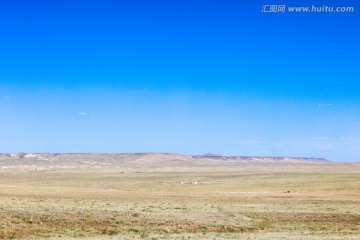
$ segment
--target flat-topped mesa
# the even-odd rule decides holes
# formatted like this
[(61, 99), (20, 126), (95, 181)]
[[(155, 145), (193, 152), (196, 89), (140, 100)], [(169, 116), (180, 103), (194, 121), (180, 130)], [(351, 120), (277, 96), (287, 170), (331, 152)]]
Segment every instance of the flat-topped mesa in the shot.
[(332, 166), (338, 164), (322, 158), (289, 157), (255, 156), (225, 156), (218, 154), (194, 155), (184, 155), (172, 153), (12, 153), (10, 154), (0, 154), (0, 172), (7, 171), (18, 171), (27, 172), (52, 171), (75, 172), (98, 172), (129, 173), (162, 171), (164, 172), (185, 171), (249, 171), (263, 169), (266, 173), (269, 169), (279, 171), (287, 171), (291, 169), (314, 169)]
[(170, 161), (184, 161), (188, 162), (205, 161), (218, 161), (247, 162), (245, 161), (254, 162), (327, 162), (331, 162), (324, 158), (295, 157), (255, 156), (224, 156), (226, 155), (208, 153), (203, 155), (184, 155), (173, 153), (8, 153), (6, 154), (0, 154), (1, 159), (37, 159), (41, 160), (52, 159), (80, 160), (101, 160), (105, 162), (110, 159), (119, 161), (126, 160), (129, 164), (130, 162), (147, 163), (147, 164), (154, 163), (162, 163)]
[(194, 155), (191, 157), (196, 158), (202, 158), (218, 160), (230, 160), (237, 161), (235, 160), (242, 161), (259, 161), (280, 162), (291, 162), (295, 161), (314, 162), (332, 162), (324, 158), (320, 158), (300, 157), (282, 157), (262, 156), (226, 156), (218, 154), (206, 154), (204, 155)]

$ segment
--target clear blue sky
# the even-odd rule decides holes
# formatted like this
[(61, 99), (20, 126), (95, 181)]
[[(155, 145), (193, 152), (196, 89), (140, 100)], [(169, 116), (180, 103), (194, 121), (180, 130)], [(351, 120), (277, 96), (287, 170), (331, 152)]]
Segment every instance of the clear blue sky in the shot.
[[(323, 157), (336, 161), (360, 161), (360, 1), (341, 1), (341, 6), (355, 6), (355, 13), (289, 13), (267, 14), (260, 12), (262, 5), (269, 1), (190, 1), (186, 0), (120, 1), (101, 0), (43, 1), (38, 0), (26, 1), (13, 0), (0, 2), (0, 152), (170, 152), (190, 154), (216, 153), (230, 155), (258, 155)], [(287, 5), (339, 5), (340, 1), (304, 1), (280, 1)]]

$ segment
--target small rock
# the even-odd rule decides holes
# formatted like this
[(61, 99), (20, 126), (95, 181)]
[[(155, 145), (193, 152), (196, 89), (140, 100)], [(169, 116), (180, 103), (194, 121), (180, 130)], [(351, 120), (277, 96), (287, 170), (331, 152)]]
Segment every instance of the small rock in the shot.
[(32, 224), (33, 223), (33, 219), (30, 219), (29, 222), (30, 223)]

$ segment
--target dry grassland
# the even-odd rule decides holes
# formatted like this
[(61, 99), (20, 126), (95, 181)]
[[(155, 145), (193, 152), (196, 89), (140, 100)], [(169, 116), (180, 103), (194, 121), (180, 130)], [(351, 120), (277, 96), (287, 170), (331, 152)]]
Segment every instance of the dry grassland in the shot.
[[(287, 164), (271, 164), (264, 166), (241, 167), (217, 170), (201, 169), (187, 170), (131, 172), (98, 172), (84, 171), (80, 172), (48, 171), (14, 171), (4, 170), (0, 171), (0, 239), (70, 239), (74, 238), (99, 239), (279, 239), (360, 239), (360, 164), (345, 163), (341, 164), (326, 163), (304, 164), (294, 168)], [(199, 184), (180, 184), (189, 181)]]

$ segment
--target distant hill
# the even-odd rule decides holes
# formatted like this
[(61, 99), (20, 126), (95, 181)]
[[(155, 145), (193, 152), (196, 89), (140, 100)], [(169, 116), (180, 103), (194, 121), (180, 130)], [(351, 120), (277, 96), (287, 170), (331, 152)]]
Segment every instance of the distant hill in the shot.
[(331, 162), (322, 158), (281, 157), (245, 156), (225, 156), (218, 154), (192, 155), (184, 155), (168, 153), (123, 153), (101, 154), (77, 153), (13, 153), (11, 154), (0, 154), (0, 170), (37, 171), (76, 171), (117, 172), (131, 172), (158, 171), (195, 170), (205, 170), (214, 171), (212, 170), (241, 169), (262, 168), (271, 165), (271, 166), (278, 165), (284, 166), (309, 165), (327, 163)]

